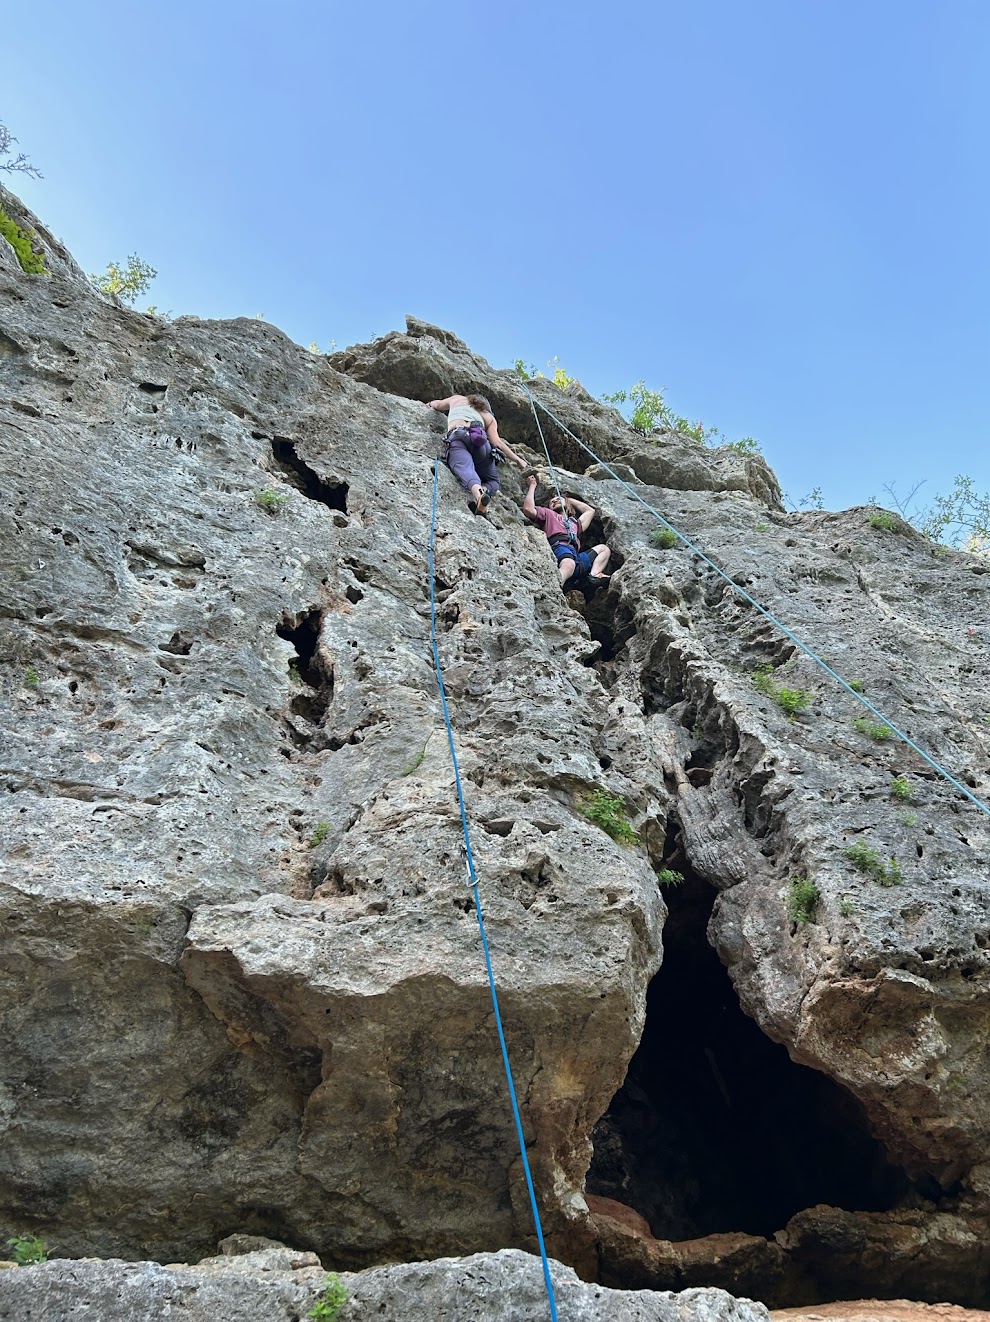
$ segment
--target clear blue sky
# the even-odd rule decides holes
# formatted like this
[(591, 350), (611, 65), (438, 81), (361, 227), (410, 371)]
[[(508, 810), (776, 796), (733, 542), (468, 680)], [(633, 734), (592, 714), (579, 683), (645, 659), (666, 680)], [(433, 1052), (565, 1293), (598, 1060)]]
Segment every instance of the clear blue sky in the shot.
[(595, 394), (644, 380), (666, 387), (673, 408), (735, 436), (756, 436), (792, 499), (820, 485), (831, 508), (863, 502), (890, 481), (946, 490), (961, 472), (990, 489), (990, 173), (990, 5), (982, 0), (618, 0), (606, 4), (388, 0), (364, 4), (210, 0), (72, 5), (41, 1), (28, 22), (5, 26), (0, 114), (46, 177), (14, 185), (90, 271), (135, 250), (161, 272), (148, 298), (163, 309), (217, 317), (260, 313), (298, 340), (341, 346), (401, 327), (407, 311), (449, 327), (497, 366), (555, 356)]

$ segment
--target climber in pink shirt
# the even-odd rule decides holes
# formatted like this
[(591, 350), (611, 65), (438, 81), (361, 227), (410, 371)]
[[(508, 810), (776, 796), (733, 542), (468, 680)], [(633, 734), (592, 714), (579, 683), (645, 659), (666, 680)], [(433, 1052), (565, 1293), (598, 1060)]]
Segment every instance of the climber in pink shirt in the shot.
[(577, 587), (585, 578), (597, 586), (607, 582), (609, 576), (603, 573), (611, 554), (608, 546), (604, 543), (596, 545), (589, 551), (581, 551), (581, 536), (590, 526), (595, 514), (594, 507), (574, 498), (553, 497), (548, 507), (535, 505), (534, 495), (538, 480), (532, 476), (528, 479), (528, 489), (523, 506), (523, 513), (533, 522), (541, 525), (557, 562), (558, 572), (562, 589), (570, 583)]

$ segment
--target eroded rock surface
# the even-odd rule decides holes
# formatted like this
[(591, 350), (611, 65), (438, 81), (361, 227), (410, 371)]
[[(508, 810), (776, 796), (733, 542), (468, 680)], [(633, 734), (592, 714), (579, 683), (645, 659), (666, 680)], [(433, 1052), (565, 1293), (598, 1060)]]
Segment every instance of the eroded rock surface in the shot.
[[(12, 492), (0, 517), (8, 577), (3, 608), (4, 678), (14, 727), (4, 749), (5, 1213), (12, 1226), (55, 1225), (61, 1251), (182, 1256), (225, 1231), (281, 1229), (350, 1261), (524, 1242), (531, 1234), (470, 890), (466, 889), (459, 818), (430, 653), (426, 548), (438, 419), (424, 408), (355, 383), (262, 323), (162, 322), (112, 306), (63, 258), (48, 279), (24, 277), (8, 254), (3, 273), (5, 455)], [(579, 1214), (592, 1127), (620, 1083), (642, 1027), (644, 987), (659, 961), (663, 905), (646, 855), (620, 848), (580, 813), (581, 799), (602, 779), (597, 747), (609, 702), (586, 658), (595, 648), (557, 590), (551, 564), (508, 500), (491, 525), (472, 519), (446, 470), (437, 557), (440, 645), (475, 828), (474, 843), (510, 1048), (550, 1230), (565, 1244)], [(636, 793), (662, 831), (669, 797), (658, 765)], [(258, 502), (267, 490), (285, 504), (274, 514)]]
[[(423, 323), (323, 360), (261, 322), (162, 321), (120, 308), (93, 291), (67, 254), (40, 228), (51, 276), (27, 277), (0, 239), (0, 413), (7, 498), (0, 509), (2, 683), (8, 718), (2, 758), (0, 1216), (11, 1232), (42, 1232), (60, 1253), (190, 1258), (229, 1232), (285, 1236), (346, 1266), (531, 1243), (531, 1227), (500, 1066), (430, 650), (426, 547), (439, 421), (420, 401), (462, 388), (490, 396), (505, 435), (547, 473), (528, 396), (512, 373), (494, 371), (453, 336)], [(875, 742), (852, 725), (865, 712), (690, 550), (655, 547), (652, 514), (545, 416), (546, 437), (566, 488), (595, 505), (617, 569), (607, 594), (563, 599), (543, 536), (525, 525), (512, 473), (489, 521), (473, 519), (448, 471), (441, 470), (437, 548), (438, 630), (502, 1008), (549, 1243), (588, 1277), (655, 1258), (589, 1217), (583, 1195), (595, 1128), (622, 1084), (642, 1030), (666, 909), (654, 870), (672, 867), (717, 894), (708, 931), (746, 1012), (795, 1059), (842, 1084), (911, 1186), (896, 1217), (876, 1221), (877, 1271), (916, 1252), (902, 1219), (962, 1218), (954, 1268), (978, 1303), (990, 1288), (981, 1240), (990, 1193), (988, 819), (899, 741)], [(666, 436), (649, 445), (582, 390), (532, 381), (532, 393), (725, 571), (985, 801), (990, 795), (990, 707), (985, 692), (990, 583), (984, 562), (936, 550), (908, 528), (872, 529), (864, 511), (786, 515), (764, 461)], [(673, 1255), (770, 1293), (781, 1260), (841, 1257), (833, 1221), (769, 1239), (722, 1226), (723, 1243)], [(622, 849), (582, 813), (596, 785), (624, 799), (641, 844)], [(751, 682), (757, 665), (778, 665), (775, 683), (809, 690), (811, 705), (793, 721)], [(856, 870), (843, 851), (858, 841), (899, 862), (901, 882), (885, 888)], [(788, 919), (791, 882), (811, 879), (820, 893), (812, 923)], [(892, 797), (893, 776), (908, 777), (910, 800)], [(4, 209), (32, 224), (6, 192)]]
[[(311, 1265), (292, 1270), (276, 1253), (271, 1252), (211, 1259), (194, 1267), (92, 1260), (54, 1262), (0, 1274), (0, 1318), (5, 1322), (50, 1322), (51, 1318), (89, 1313), (104, 1322), (154, 1322), (175, 1310), (191, 1322), (295, 1322), (319, 1300), (325, 1273)], [(496, 1253), (400, 1265), (338, 1276), (350, 1295), (339, 1322), (362, 1322), (385, 1317), (391, 1322), (428, 1318), (435, 1322), (543, 1322), (548, 1315), (547, 1295), (540, 1259), (515, 1249)], [(551, 1274), (560, 1317), (575, 1322), (767, 1322), (768, 1314), (763, 1305), (733, 1298), (718, 1289), (689, 1290), (676, 1295), (643, 1291), (617, 1291), (581, 1282), (572, 1270), (553, 1262)]]

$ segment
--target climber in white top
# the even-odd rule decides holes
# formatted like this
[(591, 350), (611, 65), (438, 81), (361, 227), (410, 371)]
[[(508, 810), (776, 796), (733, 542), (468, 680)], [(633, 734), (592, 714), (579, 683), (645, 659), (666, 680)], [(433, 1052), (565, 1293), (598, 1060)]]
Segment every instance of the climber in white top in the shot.
[(492, 499), (500, 487), (493, 448), (501, 452), (521, 469), (526, 467), (525, 463), (498, 434), (497, 423), (488, 400), (484, 396), (455, 394), (446, 399), (430, 401), (428, 407), (448, 414), (446, 462), (461, 484), (473, 496), (469, 506), (474, 514), (486, 515)]

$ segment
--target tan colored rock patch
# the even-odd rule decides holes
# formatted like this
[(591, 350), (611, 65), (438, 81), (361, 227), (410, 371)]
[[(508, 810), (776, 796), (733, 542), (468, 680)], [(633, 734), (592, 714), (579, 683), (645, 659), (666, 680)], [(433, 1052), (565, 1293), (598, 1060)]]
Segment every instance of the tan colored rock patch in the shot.
[(930, 1304), (901, 1300), (870, 1300), (840, 1301), (807, 1308), (795, 1308), (771, 1311), (770, 1317), (777, 1322), (990, 1322), (990, 1311), (970, 1309), (946, 1303)]

